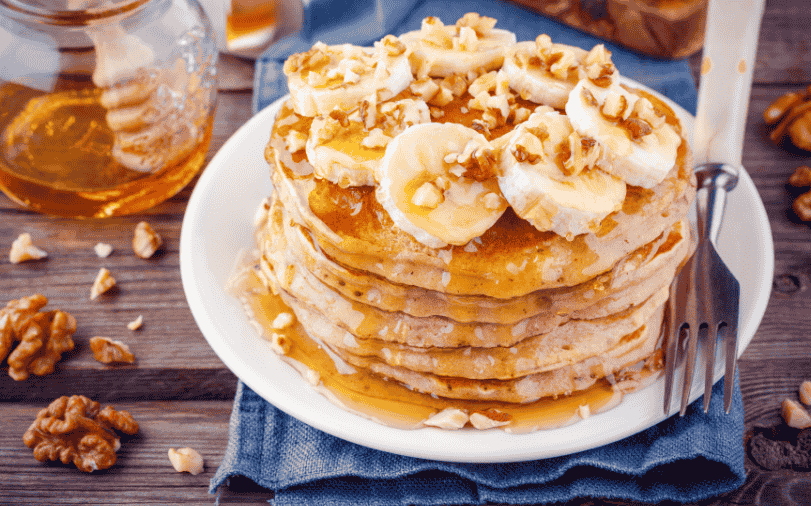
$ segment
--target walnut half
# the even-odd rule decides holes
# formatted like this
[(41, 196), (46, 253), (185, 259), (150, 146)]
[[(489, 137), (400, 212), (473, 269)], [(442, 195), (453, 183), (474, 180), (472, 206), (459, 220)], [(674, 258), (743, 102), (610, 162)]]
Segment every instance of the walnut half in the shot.
[(28, 447), (33, 449), (35, 458), (39, 461), (58, 460), (65, 464), (72, 462), (82, 471), (87, 472), (113, 467), (117, 459), (116, 452), (120, 447), (120, 438), (116, 431), (130, 435), (136, 434), (139, 429), (138, 424), (127, 411), (115, 411), (110, 405), (100, 410), (100, 404), (84, 396), (76, 395), (71, 397), (63, 396), (53, 401), (47, 408), (40, 410), (36, 419), (24, 434), (23, 441)]
[[(11, 301), (0, 311), (0, 362), (8, 355), (9, 374), (15, 381), (23, 381), (33, 374), (40, 376), (52, 373), (56, 362), (60, 360), (62, 354), (75, 348), (72, 336), (77, 327), (75, 318), (70, 314), (57, 310), (45, 312), (40, 311), (48, 302), (47, 298), (39, 293), (31, 296)], [(11, 348), (16, 341), (21, 342), (12, 352)]]

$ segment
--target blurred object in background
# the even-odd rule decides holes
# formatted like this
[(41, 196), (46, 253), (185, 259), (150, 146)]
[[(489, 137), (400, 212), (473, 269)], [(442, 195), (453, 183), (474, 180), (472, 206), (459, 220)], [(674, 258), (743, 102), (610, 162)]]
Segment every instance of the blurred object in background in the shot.
[(704, 39), (704, 29), (708, 0), (508, 0), (555, 19), (575, 28), (652, 56), (669, 59), (686, 58), (701, 49)]
[(0, 0), (0, 148), (0, 189), (19, 204), (36, 211), (66, 217), (106, 217), (134, 213), (156, 205), (180, 191), (202, 167), (211, 137), (217, 88), (216, 71), (217, 53), (206, 16), (195, 0), (67, 0), (60, 4), (35, 0)]
[(200, 0), (211, 21), (212, 26), (216, 34), (217, 46), (220, 51), (247, 58), (256, 58), (266, 50), (272, 43), (289, 34), (297, 32), (302, 27), (302, 4), (300, 0)]

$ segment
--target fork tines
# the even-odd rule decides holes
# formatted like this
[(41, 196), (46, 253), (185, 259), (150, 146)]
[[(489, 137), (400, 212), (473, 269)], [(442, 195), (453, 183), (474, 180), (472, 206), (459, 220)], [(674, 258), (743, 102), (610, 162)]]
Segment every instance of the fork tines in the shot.
[(728, 414), (731, 405), (737, 356), (737, 314), (739, 287), (736, 279), (728, 271), (713, 247), (701, 248), (685, 265), (671, 286), (669, 304), (669, 326), (666, 344), (664, 413), (669, 415), (675, 371), (679, 362), (685, 361), (681, 398), (680, 416), (684, 415), (688, 405), (697, 359), (698, 342), (702, 341), (705, 360), (705, 382), (703, 408), (706, 414), (709, 408), (714, 378), (717, 340), (719, 333), (725, 338), (725, 371), (724, 408)]

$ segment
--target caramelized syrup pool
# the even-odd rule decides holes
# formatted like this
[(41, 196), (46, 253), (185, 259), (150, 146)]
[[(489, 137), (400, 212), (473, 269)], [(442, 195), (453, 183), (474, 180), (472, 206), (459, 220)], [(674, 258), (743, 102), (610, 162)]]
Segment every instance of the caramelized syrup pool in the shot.
[[(588, 389), (556, 398), (545, 398), (529, 404), (444, 399), (414, 391), (395, 382), (356, 368), (354, 374), (341, 373), (335, 362), (319, 343), (309, 337), (299, 322), (284, 330), (272, 329), (271, 323), (282, 312), (293, 314), (292, 309), (283, 302), (280, 297), (269, 292), (252, 269), (242, 272), (232, 289), (243, 302), (250, 317), (263, 328), (265, 337), (280, 332), (291, 346), (283, 360), (298, 362), (299, 368), (302, 364), (319, 375), (321, 385), (345, 408), (365, 417), (390, 426), (407, 429), (420, 428), (423, 422), (434, 414), (446, 408), (458, 408), (470, 413), (496, 410), (501, 413), (499, 417), (510, 422), (501, 429), (514, 433), (523, 433), (566, 426), (581, 420), (584, 413), (596, 414), (618, 406), (624, 394), (605, 379), (599, 380)], [(655, 379), (660, 370), (641, 370), (643, 385)]]

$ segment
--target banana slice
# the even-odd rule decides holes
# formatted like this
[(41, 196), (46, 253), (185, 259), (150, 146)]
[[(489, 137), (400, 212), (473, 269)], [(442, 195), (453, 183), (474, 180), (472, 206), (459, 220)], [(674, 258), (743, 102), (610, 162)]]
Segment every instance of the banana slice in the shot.
[(370, 114), (373, 106), (369, 103), (347, 115), (341, 111), (334, 111), (325, 117), (318, 117), (313, 120), (306, 146), (306, 154), (316, 176), (326, 179), (342, 187), (371, 185), (375, 184), (375, 172), (382, 160), (388, 143), (398, 134), (411, 125), (431, 122), (429, 107), (423, 100), (403, 99), (404, 100), (384, 102), (376, 107), (377, 114)]
[(496, 175), (496, 157), (491, 145), (484, 136), (472, 129), (458, 124), (425, 123), (409, 127), (389, 143), (378, 173), (377, 199), (392, 218), (396, 226), (413, 236), (419, 242), (432, 248), (439, 248), (449, 245), (463, 245), (482, 234), (494, 224), (506, 209), (507, 205), (499, 190)]
[(618, 80), (619, 75), (610, 58), (610, 53), (601, 45), (596, 46), (589, 52), (574, 46), (553, 43), (548, 35), (542, 34), (534, 41), (520, 42), (507, 50), (502, 70), (507, 75), (510, 87), (526, 100), (560, 109), (564, 108), (571, 91), (581, 78), (589, 78), (602, 85), (606, 86)]
[(424, 19), (420, 30), (406, 33), (400, 36), (400, 40), (411, 50), (417, 77), (448, 77), (452, 75), (466, 75), (470, 72), (480, 73), (500, 68), (504, 60), (504, 47), (516, 43), (515, 34), (506, 30), (493, 28), (496, 22), (495, 18), (481, 17), (475, 13), (468, 13), (458, 20), (456, 24), (445, 26), (439, 18), (429, 17)]
[(601, 151), (594, 141), (583, 138), (573, 130), (567, 117), (548, 107), (540, 107), (513, 134), (501, 153), (499, 184), (502, 193), (517, 214), (541, 231), (552, 231), (571, 240), (574, 236), (596, 230), (603, 219), (611, 213), (620, 209), (625, 198), (626, 186), (623, 181), (595, 167), (594, 164)]
[(284, 64), (284, 71), (288, 78), (288, 85), (294, 110), (301, 115), (311, 117), (328, 114), (336, 108), (345, 111), (353, 110), (365, 98), (371, 97), (375, 101), (385, 101), (403, 91), (413, 81), (407, 48), (393, 36), (387, 36), (375, 44), (375, 49), (364, 48), (347, 44), (331, 46), (318, 42), (309, 51), (292, 55)]
[(648, 99), (627, 90), (617, 83), (605, 88), (595, 85), (583, 79), (571, 92), (565, 108), (573, 127), (580, 135), (594, 139), (602, 146), (603, 156), (599, 163), (602, 168), (622, 179), (628, 184), (645, 188), (651, 188), (661, 183), (676, 163), (678, 149), (681, 143), (680, 136)]

